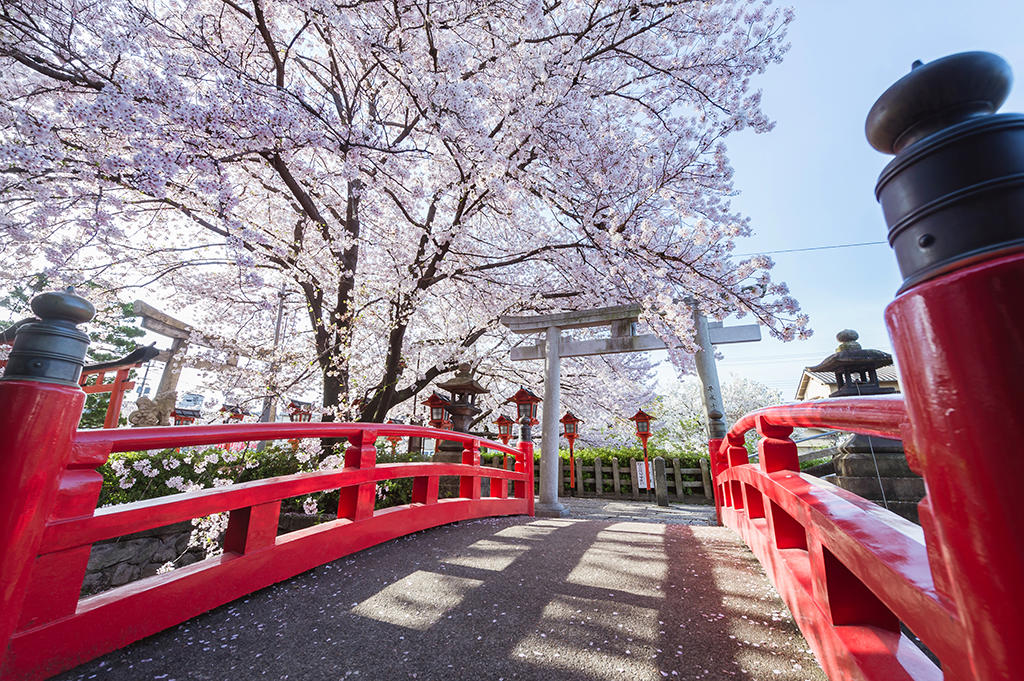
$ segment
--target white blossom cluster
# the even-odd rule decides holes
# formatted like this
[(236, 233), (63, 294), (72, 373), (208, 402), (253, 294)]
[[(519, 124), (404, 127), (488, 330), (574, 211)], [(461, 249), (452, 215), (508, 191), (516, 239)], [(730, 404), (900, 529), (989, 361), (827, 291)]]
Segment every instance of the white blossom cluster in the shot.
[[(770, 259), (733, 257), (735, 240), (751, 233), (749, 222), (729, 207), (734, 188), (724, 140), (734, 131), (772, 129), (750, 80), (783, 57), (790, 12), (759, 0), (638, 4), (630, 0), (431, 2), (259, 0), (245, 6), (225, 0), (22, 0), (0, 16), (0, 228), (0, 287), (35, 270), (113, 298), (150, 297), (208, 335), (192, 361), (224, 366), (231, 355), (245, 359), (215, 375), (218, 387), (254, 396), (321, 393), (324, 414), (343, 420), (412, 416), (412, 403), (463, 361), (471, 361), (498, 392), (529, 379), (533, 370), (506, 366), (512, 338), (499, 324), (500, 316), (639, 302), (645, 326), (677, 348), (671, 358), (685, 372), (693, 345), (693, 304), (712, 318), (748, 314), (781, 339), (806, 335), (807, 321), (784, 285), (769, 278)], [(568, 370), (583, 409), (610, 418), (643, 398), (644, 362), (617, 358), (582, 362)], [(285, 313), (280, 342), (274, 344), (275, 312), (282, 297)]]

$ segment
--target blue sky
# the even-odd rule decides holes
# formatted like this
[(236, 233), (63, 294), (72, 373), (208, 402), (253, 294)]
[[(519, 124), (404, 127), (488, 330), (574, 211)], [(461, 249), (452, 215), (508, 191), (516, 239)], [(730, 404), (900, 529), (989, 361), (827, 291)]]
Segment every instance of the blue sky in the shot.
[[(790, 3), (797, 13), (788, 35), (792, 46), (783, 63), (772, 67), (754, 83), (763, 90), (764, 109), (777, 125), (769, 135), (740, 134), (728, 140), (729, 154), (736, 172), (734, 207), (750, 216), (756, 235), (737, 244), (737, 254), (886, 240), (886, 226), (873, 194), (876, 177), (890, 158), (869, 147), (864, 135), (864, 120), (871, 105), (889, 85), (908, 71), (915, 58), (927, 61), (956, 52), (984, 49), (1000, 55), (1012, 64), (1018, 83), (1001, 111), (1024, 112), (1024, 2), (1010, 0), (962, 2), (804, 0)], [(882, 314), (902, 281), (888, 244), (773, 255), (775, 279), (786, 281), (810, 318), (815, 334), (810, 340), (782, 343), (768, 338), (758, 343), (724, 346), (718, 372), (724, 381), (730, 373), (751, 377), (781, 391), (786, 400), (793, 398), (803, 366), (815, 364), (836, 349), (835, 333), (846, 327), (859, 331), (862, 345), (892, 352)]]

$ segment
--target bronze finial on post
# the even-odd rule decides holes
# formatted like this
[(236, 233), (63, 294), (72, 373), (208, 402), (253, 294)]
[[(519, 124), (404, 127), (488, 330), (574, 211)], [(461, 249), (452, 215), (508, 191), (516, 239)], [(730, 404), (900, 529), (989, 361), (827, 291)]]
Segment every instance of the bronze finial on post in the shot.
[(89, 336), (75, 326), (91, 320), (96, 312), (94, 306), (86, 300), (75, 294), (69, 286), (65, 291), (41, 293), (33, 298), (30, 305), (37, 318), (19, 322), (13, 345), (2, 380), (30, 380), (76, 386), (81, 375), (89, 342)]

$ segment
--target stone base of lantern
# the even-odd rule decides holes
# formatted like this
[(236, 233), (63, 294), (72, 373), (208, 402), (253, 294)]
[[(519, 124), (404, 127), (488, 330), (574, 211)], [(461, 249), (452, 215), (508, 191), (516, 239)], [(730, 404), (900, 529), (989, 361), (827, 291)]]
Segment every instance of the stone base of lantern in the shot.
[(909, 469), (901, 441), (856, 434), (837, 447), (838, 454), (833, 459), (836, 475), (833, 481), (840, 487), (883, 506), (915, 523), (919, 522), (917, 504), (925, 495), (924, 480)]

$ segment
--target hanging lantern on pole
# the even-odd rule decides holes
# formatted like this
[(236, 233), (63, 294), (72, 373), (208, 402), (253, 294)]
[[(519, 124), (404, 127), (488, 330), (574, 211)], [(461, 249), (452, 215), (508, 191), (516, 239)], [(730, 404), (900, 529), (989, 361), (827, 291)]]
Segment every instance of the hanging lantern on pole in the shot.
[(648, 438), (650, 437), (650, 424), (652, 417), (648, 414), (638, 409), (637, 413), (628, 420), (635, 421), (636, 429), (636, 434), (640, 439), (642, 443), (644, 458), (644, 472), (646, 485), (646, 489), (649, 495), (651, 487), (652, 487), (650, 469), (648, 458), (647, 445)]
[[(571, 412), (567, 412), (560, 420), (564, 427), (564, 435), (569, 443), (570, 459), (570, 488), (575, 488), (574, 455), (574, 444), (575, 440), (578, 436), (578, 424), (584, 422), (574, 416)], [(596, 491), (600, 493), (601, 489)]]
[[(397, 443), (401, 441), (402, 437), (401, 435), (393, 435), (395, 434), (385, 437), (391, 443), (392, 455), (393, 460), (396, 456)], [(402, 421), (397, 419), (389, 419), (387, 423), (397, 425), (402, 424)]]
[(498, 426), (498, 436), (502, 443), (507, 445), (512, 435), (512, 427), (514, 422), (505, 415), (501, 415), (492, 423)]
[(519, 422), (525, 417), (530, 419), (530, 425), (534, 426), (538, 424), (537, 415), (537, 405), (543, 400), (523, 386), (505, 403), (514, 402), (517, 406), (517, 416), (516, 421)]
[(429, 426), (435, 428), (445, 428), (444, 424), (448, 422), (446, 416), (446, 408), (451, 402), (434, 391), (427, 399), (421, 402), (421, 404), (428, 406), (430, 410), (430, 417), (428, 423)]

